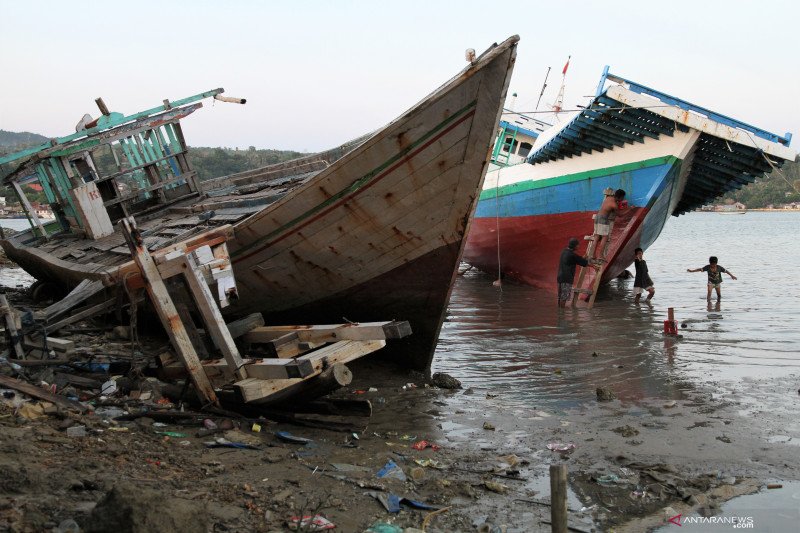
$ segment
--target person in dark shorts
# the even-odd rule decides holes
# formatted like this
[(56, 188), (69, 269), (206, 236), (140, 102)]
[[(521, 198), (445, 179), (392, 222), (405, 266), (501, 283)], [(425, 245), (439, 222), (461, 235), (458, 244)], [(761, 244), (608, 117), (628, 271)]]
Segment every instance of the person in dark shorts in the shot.
[(558, 288), (558, 303), (559, 307), (564, 308), (572, 293), (576, 264), (585, 267), (589, 265), (588, 259), (579, 255), (575, 251), (579, 243), (578, 239), (573, 237), (569, 240), (568, 245), (561, 253), (557, 278)]
[(635, 269), (634, 292), (634, 302), (638, 304), (640, 300), (641, 295), (645, 290), (649, 293), (646, 299), (647, 303), (653, 298), (655, 291), (652, 280), (649, 275), (646, 262), (643, 258), (643, 248), (636, 248), (634, 263)]
[(707, 272), (708, 276), (707, 293), (707, 301), (711, 300), (712, 289), (715, 289), (717, 294), (717, 300), (721, 300), (721, 293), (722, 273), (727, 273), (735, 281), (737, 277), (720, 265), (718, 263), (718, 258), (715, 256), (711, 256), (708, 264), (701, 268), (691, 269), (687, 269), (687, 272)]

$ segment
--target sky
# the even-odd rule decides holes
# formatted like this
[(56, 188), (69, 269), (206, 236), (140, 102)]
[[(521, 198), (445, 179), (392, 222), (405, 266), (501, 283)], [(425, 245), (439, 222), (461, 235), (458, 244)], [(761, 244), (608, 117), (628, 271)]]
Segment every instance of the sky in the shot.
[(248, 98), (244, 106), (206, 100), (203, 108), (182, 122), (188, 143), (194, 146), (254, 147), (307, 151), (321, 151), (379, 128), (415, 104), (465, 66), (464, 51), (473, 47), (478, 53), (516, 33), (521, 38), (509, 93), (517, 92), (516, 111), (533, 111), (548, 67), (552, 67), (542, 105), (553, 103), (567, 56), (572, 56), (566, 79), (565, 109), (589, 102), (605, 64), (611, 72), (783, 136), (785, 132), (800, 134), (800, 2), (765, 0), (757, 2), (704, 0), (657, 2), (617, 0), (597, 1), (559, 0), (524, 2), (405, 0), (400, 2), (306, 0), (302, 2), (173, 0), (122, 2), (0, 0), (0, 130), (36, 132), (51, 137), (70, 134), (83, 114), (99, 115), (93, 100), (101, 95), (111, 110), (129, 114), (222, 86), (226, 95)]

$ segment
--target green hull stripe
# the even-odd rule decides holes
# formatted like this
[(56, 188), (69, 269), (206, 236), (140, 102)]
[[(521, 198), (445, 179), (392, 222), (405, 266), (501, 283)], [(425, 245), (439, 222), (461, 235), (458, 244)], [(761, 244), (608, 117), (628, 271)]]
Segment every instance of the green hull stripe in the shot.
[(680, 160), (676, 157), (670, 155), (629, 163), (571, 174), (538, 180), (530, 180), (502, 186), (497, 190), (493, 188), (482, 191), (479, 200), (493, 199), (497, 196), (506, 196), (530, 190), (556, 186), (577, 181), (581, 181), (612, 174), (617, 174), (667, 164), (674, 164)]

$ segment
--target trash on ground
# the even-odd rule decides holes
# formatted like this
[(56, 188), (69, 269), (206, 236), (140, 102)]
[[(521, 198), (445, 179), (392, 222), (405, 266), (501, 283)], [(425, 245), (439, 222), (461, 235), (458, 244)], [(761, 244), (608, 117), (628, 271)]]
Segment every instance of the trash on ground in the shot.
[(414, 443), (411, 447), (417, 450), (423, 450), (430, 447), (433, 451), (438, 451), (442, 447), (434, 443), (429, 442), (425, 440), (421, 440)]
[(573, 443), (566, 443), (555, 442), (547, 444), (547, 450), (555, 451), (561, 453), (567, 453), (573, 451), (577, 446)]
[(300, 437), (295, 436), (290, 433), (286, 431), (278, 431), (274, 433), (278, 439), (288, 443), (299, 444), (307, 444), (313, 441), (311, 439)]
[(393, 460), (389, 459), (387, 463), (376, 473), (376, 478), (390, 478), (397, 479), (401, 481), (406, 481), (407, 478), (401, 467), (398, 466)]
[(229, 448), (248, 449), (259, 450), (259, 447), (244, 443), (228, 441), (227, 439), (223, 438), (218, 438), (213, 441), (205, 442), (204, 441), (204, 445), (209, 448)]
[(289, 529), (295, 531), (299, 530), (306, 531), (322, 531), (336, 528), (335, 524), (331, 522), (321, 515), (297, 517), (291, 517), (288, 522)]

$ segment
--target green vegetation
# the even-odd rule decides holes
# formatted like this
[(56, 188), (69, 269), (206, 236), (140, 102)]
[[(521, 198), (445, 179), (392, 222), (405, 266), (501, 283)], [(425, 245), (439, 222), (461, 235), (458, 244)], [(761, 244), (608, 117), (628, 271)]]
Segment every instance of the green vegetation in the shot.
[(194, 148), (190, 147), (188, 153), (189, 162), (198, 173), (199, 179), (204, 180), (249, 170), (301, 157), (308, 154), (294, 151), (268, 150), (258, 150), (252, 146), (246, 150), (200, 147)]
[[(26, 147), (47, 142), (48, 138), (38, 134), (27, 132), (11, 132), (0, 129), (0, 153), (11, 153)], [(9, 147), (14, 149), (3, 150), (5, 147)]]
[[(224, 148), (198, 147), (190, 147), (188, 153), (189, 162), (197, 172), (200, 179), (204, 180), (245, 171), (293, 159), (307, 155), (301, 152), (264, 149), (260, 151), (251, 145), (247, 150)], [(754, 183), (719, 200), (718, 203), (741, 202), (749, 208), (758, 208), (800, 201), (800, 163), (788, 162), (782, 169), (756, 179)], [(27, 132), (12, 132), (0, 130), (0, 154), (11, 153), (47, 141), (47, 137)], [(114, 165), (113, 157), (105, 150), (101, 150), (94, 158), (98, 167), (109, 172)], [(42, 192), (28, 191), (32, 193), (29, 197), (33, 201), (44, 201), (44, 196)], [(12, 203), (16, 195), (0, 187), (0, 196), (5, 195)], [(11, 169), (4, 164), (0, 169), (0, 176)]]
[(768, 175), (757, 178), (755, 182), (732, 194), (724, 199), (743, 203), (749, 208), (762, 208), (772, 205), (777, 206), (783, 204), (800, 201), (800, 162), (788, 162), (778, 171), (773, 171)]

